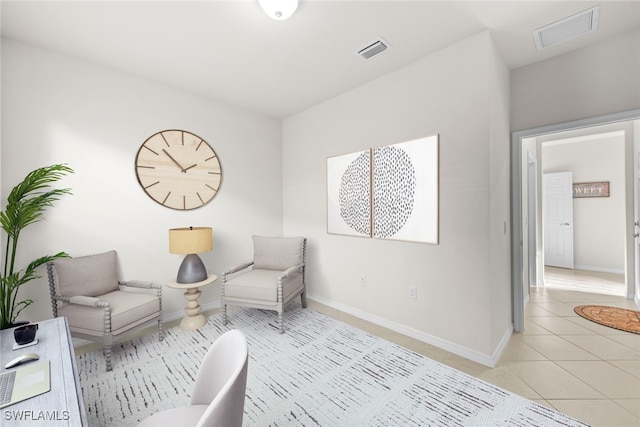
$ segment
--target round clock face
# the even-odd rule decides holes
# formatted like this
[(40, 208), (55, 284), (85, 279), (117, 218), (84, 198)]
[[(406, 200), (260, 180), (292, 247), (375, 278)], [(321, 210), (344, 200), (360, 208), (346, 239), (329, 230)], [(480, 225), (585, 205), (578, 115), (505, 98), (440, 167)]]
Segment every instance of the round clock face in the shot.
[(135, 162), (137, 179), (144, 190), (153, 200), (166, 207), (178, 210), (189, 210), (198, 208), (210, 202), (218, 192), (222, 179), (222, 171), (219, 159), (212, 147), (200, 137), (187, 131), (179, 130), (165, 130), (152, 135), (143, 143), (138, 151)]

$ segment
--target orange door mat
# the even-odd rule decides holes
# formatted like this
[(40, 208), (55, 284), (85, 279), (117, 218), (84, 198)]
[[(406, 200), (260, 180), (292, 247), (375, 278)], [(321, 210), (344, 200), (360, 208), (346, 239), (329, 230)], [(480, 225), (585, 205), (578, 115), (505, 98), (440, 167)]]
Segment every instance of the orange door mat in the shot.
[(640, 334), (640, 312), (632, 310), (606, 306), (596, 305), (582, 305), (574, 308), (574, 311), (579, 315), (584, 318), (602, 325), (631, 333)]

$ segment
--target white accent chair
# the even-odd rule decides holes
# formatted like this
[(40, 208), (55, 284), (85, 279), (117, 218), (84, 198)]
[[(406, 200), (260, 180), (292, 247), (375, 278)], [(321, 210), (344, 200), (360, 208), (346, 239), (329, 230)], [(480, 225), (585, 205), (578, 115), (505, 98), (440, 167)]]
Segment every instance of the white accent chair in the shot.
[(72, 336), (99, 342), (103, 344), (107, 371), (112, 371), (111, 354), (111, 347), (115, 338), (128, 331), (157, 321), (160, 342), (164, 337), (162, 322), (162, 286), (144, 281), (117, 281), (117, 254), (114, 250), (100, 254), (73, 258), (63, 258), (47, 263), (47, 269), (53, 313), (53, 317), (67, 317)]
[(240, 330), (230, 330), (222, 335), (211, 345), (204, 358), (196, 379), (190, 405), (166, 410), (157, 413), (141, 422), (137, 427), (174, 427), (179, 426), (183, 427), (192, 426), (201, 427), (210, 426), (241, 427), (243, 421), (248, 365), (248, 347), (245, 335)]
[(224, 325), (228, 323), (227, 304), (278, 311), (278, 328), (280, 333), (284, 333), (283, 320), (283, 313), (285, 305), (300, 294), (302, 307), (307, 308), (305, 272), (305, 260), (306, 238), (302, 237), (275, 237), (253, 236), (254, 252), (253, 261), (241, 265), (224, 272), (221, 290), (221, 304), (223, 308)]

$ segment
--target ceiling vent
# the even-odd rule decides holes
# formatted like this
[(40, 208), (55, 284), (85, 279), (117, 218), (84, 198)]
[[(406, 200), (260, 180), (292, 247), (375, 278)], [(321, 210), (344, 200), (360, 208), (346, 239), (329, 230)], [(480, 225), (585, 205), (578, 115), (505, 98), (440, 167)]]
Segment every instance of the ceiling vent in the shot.
[(365, 47), (357, 51), (357, 54), (363, 59), (369, 59), (374, 56), (386, 50), (391, 46), (386, 41), (380, 38), (375, 41), (369, 44)]
[(538, 50), (554, 45), (597, 30), (598, 26), (599, 5), (595, 7), (540, 28), (534, 31), (534, 39)]

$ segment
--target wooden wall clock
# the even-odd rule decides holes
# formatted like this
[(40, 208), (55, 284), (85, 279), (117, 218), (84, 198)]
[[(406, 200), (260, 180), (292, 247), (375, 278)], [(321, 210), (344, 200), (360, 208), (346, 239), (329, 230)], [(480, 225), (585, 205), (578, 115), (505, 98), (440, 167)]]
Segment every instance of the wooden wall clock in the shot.
[(141, 186), (148, 196), (161, 205), (175, 210), (190, 210), (204, 206), (214, 198), (220, 187), (222, 180), (222, 170), (218, 156), (210, 145), (197, 135), (183, 130), (164, 130), (151, 136), (141, 145), (136, 156), (135, 163), (136, 176)]

